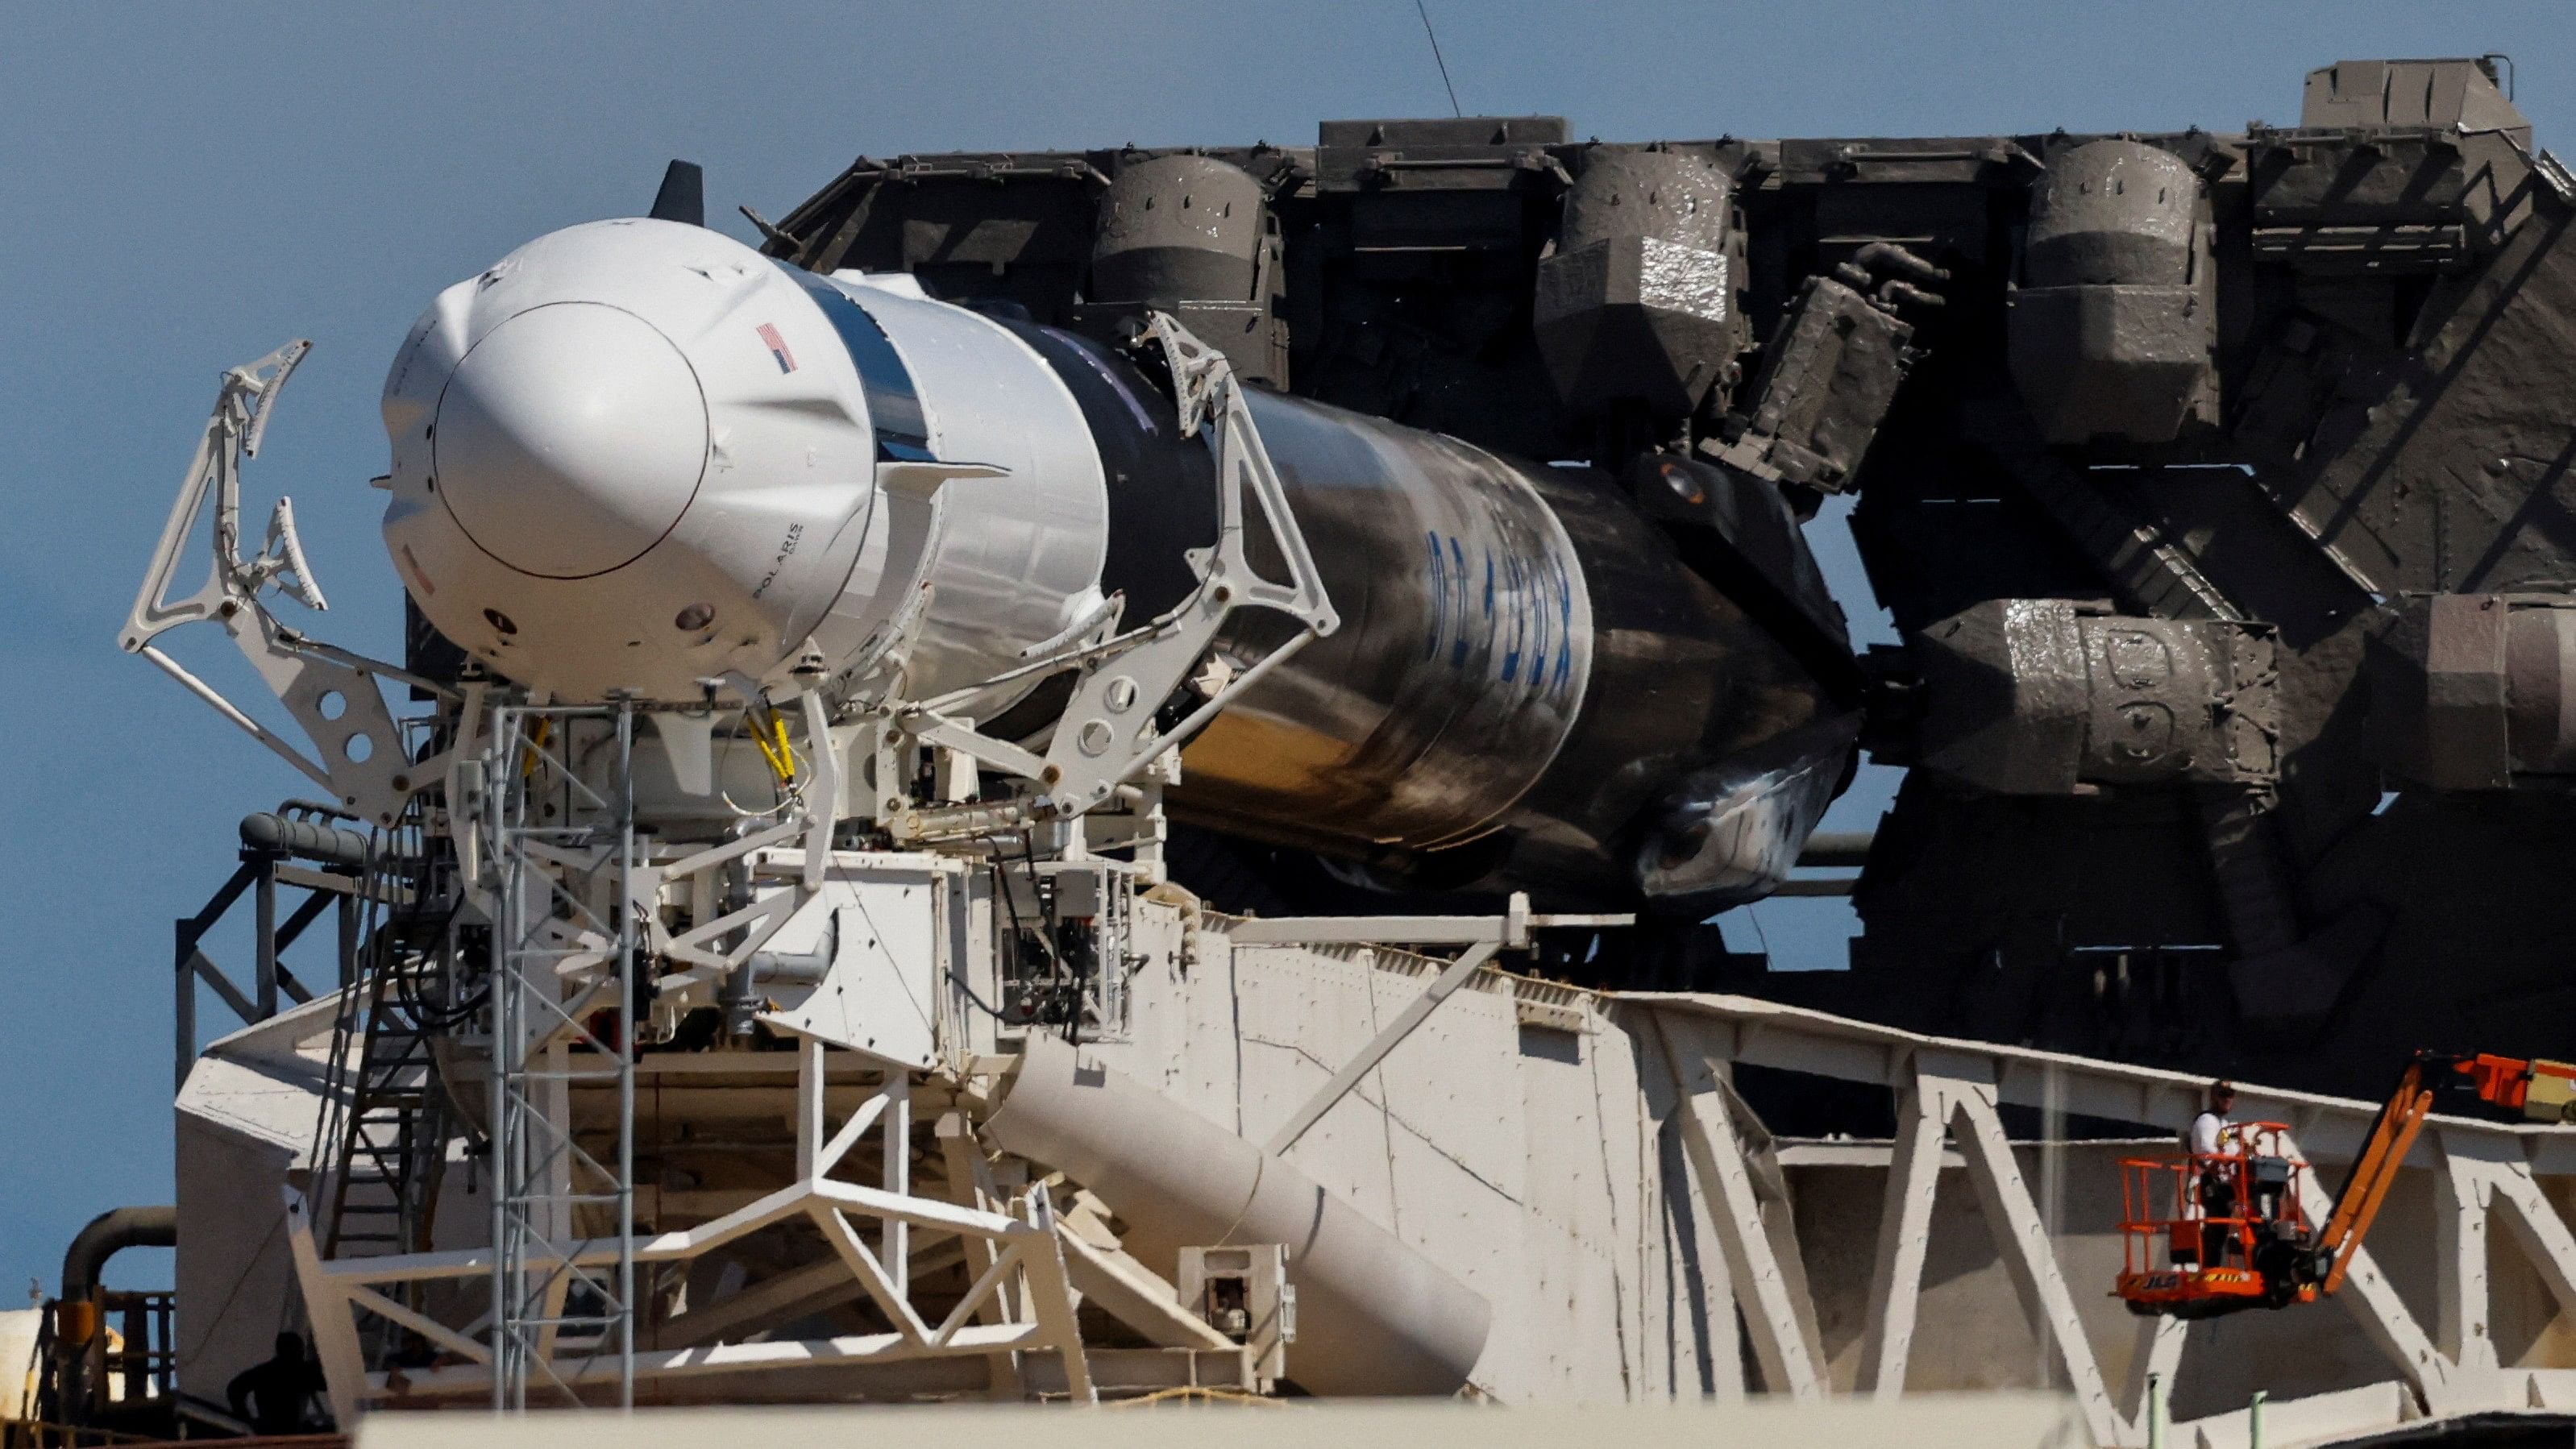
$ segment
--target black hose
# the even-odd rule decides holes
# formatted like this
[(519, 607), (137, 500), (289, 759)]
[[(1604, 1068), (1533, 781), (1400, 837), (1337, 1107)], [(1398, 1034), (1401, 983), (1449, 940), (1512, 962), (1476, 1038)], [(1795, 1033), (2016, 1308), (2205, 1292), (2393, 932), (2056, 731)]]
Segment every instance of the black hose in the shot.
[(356, 831), (311, 820), (291, 818), (277, 813), (259, 812), (245, 816), (238, 825), (239, 837), (245, 849), (271, 855), (295, 857), (342, 867), (364, 867), (369, 849), (368, 838)]

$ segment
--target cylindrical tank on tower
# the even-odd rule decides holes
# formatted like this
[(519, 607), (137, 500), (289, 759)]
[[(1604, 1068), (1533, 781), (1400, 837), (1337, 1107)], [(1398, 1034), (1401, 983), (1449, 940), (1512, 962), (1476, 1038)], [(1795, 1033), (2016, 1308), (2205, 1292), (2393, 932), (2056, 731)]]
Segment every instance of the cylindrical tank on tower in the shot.
[(1227, 356), (1240, 377), (1282, 388), (1288, 384), (1288, 336), (1275, 307), (1279, 286), (1280, 243), (1267, 191), (1259, 180), (1231, 162), (1193, 153), (1122, 159), (1101, 198), (1084, 299), (1075, 309), (1075, 321), (1094, 336), (1109, 336), (1148, 306), (1168, 313)]
[(1600, 413), (1625, 404), (1663, 416), (1685, 416), (1720, 382), (1731, 386), (1746, 339), (1736, 294), (1744, 283), (1731, 175), (1705, 156), (1671, 149), (1596, 146), (1585, 152), (1567, 194), (1553, 251), (1537, 267), (1533, 319), (1538, 344), (1560, 397), (1578, 413)]
[(2206, 253), (2201, 178), (2182, 158), (2141, 142), (2106, 138), (2056, 154), (2032, 192), (2020, 283), (2010, 302), (2008, 345), (2011, 370), (2047, 442), (2078, 445), (2100, 439), (2142, 443), (2171, 442), (2194, 411), (2213, 405), (2210, 356), (2215, 334), (2214, 269)]

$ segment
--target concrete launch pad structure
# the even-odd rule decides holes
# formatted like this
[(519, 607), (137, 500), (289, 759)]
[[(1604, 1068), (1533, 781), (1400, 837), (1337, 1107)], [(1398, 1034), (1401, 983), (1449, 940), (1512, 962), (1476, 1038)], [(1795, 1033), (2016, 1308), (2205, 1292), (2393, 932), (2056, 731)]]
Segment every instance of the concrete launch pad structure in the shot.
[[(176, 1213), (101, 1222), (44, 1318), (33, 1411), (61, 1436), (377, 1423), (395, 1412), (984, 1401), (1457, 1397), (1521, 1407), (2041, 1390), (2098, 1446), (2326, 1443), (2417, 1429), (2576, 1422), (2576, 1126), (2435, 1118), (2336, 1304), (2186, 1323), (2122, 1307), (2119, 1163), (2185, 1122), (2213, 1069), (2247, 1078), (2242, 1117), (2278, 1123), (2317, 1223), (2376, 1110), (2356, 1097), (2417, 1046), (2566, 1050), (2565, 951), (2576, 727), (2576, 538), (2564, 530), (2576, 179), (2534, 145), (2491, 59), (2341, 63), (2310, 75), (2301, 126), (2218, 135), (1577, 144), (1553, 117), (1325, 122), (1316, 146), (863, 159), (747, 247), (706, 227), (699, 171), (675, 162), (650, 213), (543, 236), (439, 295), (387, 376), (386, 535), (413, 625), (399, 664), (327, 645), (270, 605), (325, 606), (287, 502), (246, 526), (242, 485), (306, 343), (229, 371), (121, 641), (273, 750), (320, 793), (244, 820), (238, 870), (177, 933)], [(1723, 950), (1712, 917), (1786, 888), (1800, 860), (1860, 864), (1854, 969), (1791, 980)], [(1872, 578), (1908, 643), (1857, 655), (1802, 529), (1847, 492)], [(271, 730), (162, 645), (199, 623), (228, 634), (302, 735)], [(1887, 825), (1861, 843), (1814, 837), (1861, 755), (1911, 771)], [(171, 1235), (175, 1304), (103, 1293), (104, 1254)], [(313, 1416), (227, 1402), (242, 1374), (320, 1386)], [(246, 985), (204, 946), (243, 900), (256, 918)], [(200, 1049), (201, 987), (242, 1021)], [(204, 533), (211, 575), (174, 596)]]
[[(2176, 1442), (2245, 1443), (2248, 1403), (2263, 1389), (2269, 1443), (2324, 1442), (2440, 1419), (2568, 1412), (2576, 1368), (2560, 1318), (2576, 1301), (2576, 1240), (2568, 1229), (2576, 1130), (2442, 1119), (2417, 1150), (2423, 1160), (2343, 1304), (2200, 1323), (2131, 1317), (2106, 1291), (2119, 1262), (2115, 1161), (2136, 1139), (2015, 1141), (2004, 1120), (2154, 1124), (2189, 1112), (2202, 1084), (2178, 1074), (1899, 1032), (1745, 998), (1585, 991), (1483, 968), (1306, 1133), (1272, 1170), (1383, 1228), (1491, 1319), (1464, 1347), (1471, 1393), (1510, 1405), (1779, 1396), (1800, 1400), (2023, 1388), (2067, 1393), (2094, 1443), (2146, 1444), (2148, 1375), (2157, 1375)], [(1107, 1098), (1158, 1096), (1188, 1114), (1148, 1133), (1178, 1146), (1202, 1132), (1270, 1142), (1442, 972), (1436, 959), (1393, 948), (1278, 944), (1275, 926), (1147, 904), (1138, 919), (1159, 960), (1137, 975), (1136, 1011), (1164, 1029), (1036, 1056), (1079, 1099), (1084, 1060)], [(1006, 1363), (1024, 1392), (1071, 1392), (1053, 1354), (991, 1352), (998, 1335), (878, 1333), (724, 1346), (746, 1309), (829, 1318), (827, 1305), (865, 1302), (866, 1279), (829, 1255), (678, 1315), (636, 1355), (640, 1402), (708, 1404), (986, 1396)], [(181, 1199), (182, 1218), (223, 1225), (183, 1261), (181, 1293), (266, 1304), (295, 1282), (294, 1241), (262, 1194), (296, 1180), (298, 1162), (255, 1125), (283, 1079), (320, 1083), (326, 1020), (309, 1012), (219, 1042), (182, 1101), (182, 1149), (207, 1200)], [(1084, 1196), (1054, 1228), (1091, 1327), (1083, 1369), (1097, 1394), (1252, 1385), (1238, 1349), (1213, 1348), (1183, 1323), (1154, 1250), (1171, 1231)], [(686, 1091), (693, 1115), (760, 1138), (784, 1162), (799, 1141), (797, 1053), (726, 1072), (672, 1064), (643, 1098)], [(1895, 1142), (1773, 1139), (1730, 1084), (1749, 1077), (1817, 1089), (1854, 1082), (1892, 1093), (1904, 1124)], [(658, 1194), (639, 1259), (792, 1213), (794, 1183)], [(2371, 1125), (2371, 1104), (2249, 1089), (2246, 1113), (2296, 1123), (2299, 1145), (2328, 1173), (2346, 1161)], [(946, 1148), (967, 1125), (986, 1141), (1027, 1143), (1010, 1108), (952, 1123), (935, 1075), (914, 1085), (924, 1212), (948, 1202)], [(310, 1321), (350, 1325), (412, 1267), (400, 1258), (310, 1264)], [(359, 1381), (368, 1407), (416, 1407), (489, 1390), (473, 1362)], [(258, 1356), (255, 1324), (210, 1320), (180, 1350), (213, 1380)], [(961, 1301), (954, 1241), (912, 1257), (923, 1330)], [(882, 1089), (833, 1052), (822, 1056), (828, 1133)], [(1286, 1367), (1304, 1373), (1313, 1336), (1350, 1332), (1303, 1289)], [(1198, 1168), (1149, 1159), (1082, 1165), (1116, 1192)], [(452, 1251), (422, 1265), (441, 1274), (487, 1269), (490, 1255)], [(1401, 1316), (1428, 1296), (1411, 1282), (1374, 1312)], [(610, 1365), (586, 1351), (564, 1353), (604, 1392)], [(1006, 1342), (1045, 1342), (1031, 1317)], [(208, 1346), (228, 1339), (250, 1351), (225, 1361)], [(302, 1103), (271, 1131), (309, 1121)]]

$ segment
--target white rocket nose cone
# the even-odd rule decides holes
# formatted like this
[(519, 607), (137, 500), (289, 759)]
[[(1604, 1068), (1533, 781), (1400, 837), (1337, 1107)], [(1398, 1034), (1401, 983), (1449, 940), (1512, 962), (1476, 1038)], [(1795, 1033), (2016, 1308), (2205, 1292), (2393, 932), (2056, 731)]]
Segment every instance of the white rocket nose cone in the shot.
[(508, 318), (485, 335), (458, 364), (438, 403), (431, 437), (434, 490), (465, 533), (491, 557), (525, 574), (557, 578), (592, 576), (632, 562), (668, 533), (688, 507), (704, 473), (710, 438), (705, 401), (693, 367), (659, 330), (626, 310), (598, 303), (568, 302), (537, 307)]

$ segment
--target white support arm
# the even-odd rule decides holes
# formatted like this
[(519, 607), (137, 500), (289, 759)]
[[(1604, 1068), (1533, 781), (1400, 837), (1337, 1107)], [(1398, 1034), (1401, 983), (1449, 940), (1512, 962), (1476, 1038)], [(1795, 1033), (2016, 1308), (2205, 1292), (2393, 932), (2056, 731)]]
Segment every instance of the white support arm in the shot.
[[(1220, 527), (1215, 545), (1187, 555), (1199, 583), (1186, 598), (1162, 616), (1101, 643), (1085, 642), (1089, 629), (1077, 629), (1063, 646), (991, 680), (941, 698), (894, 706), (896, 725), (916, 740), (930, 737), (983, 763), (1033, 780), (1040, 792), (1022, 807), (892, 810), (886, 822), (903, 840), (924, 840), (1004, 828), (1007, 815), (1068, 817), (1104, 804), (1168, 750), (1188, 740), (1228, 702), (1315, 639), (1333, 634), (1340, 622), (1226, 357), (1162, 313), (1151, 313), (1145, 337), (1162, 351), (1176, 391), (1181, 436), (1206, 434), (1216, 467)], [(1070, 668), (1080, 670), (1043, 759), (964, 727), (943, 712), (1010, 678)], [(1232, 613), (1249, 606), (1287, 613), (1301, 628), (1295, 635), (1241, 669), (1168, 731), (1157, 726), (1157, 712), (1208, 655)], [(1251, 566), (1247, 551), (1248, 498), (1279, 548), (1290, 581), (1273, 583)]]
[[(422, 683), (399, 669), (308, 640), (271, 614), (259, 596), (271, 586), (317, 611), (328, 606), (303, 557), (289, 501), (281, 497), (271, 516), (264, 546), (254, 559), (241, 556), (240, 465), (256, 455), (280, 390), (311, 346), (301, 339), (224, 375), (219, 396), (119, 640), (123, 651), (143, 656), (332, 794), (337, 802), (377, 825), (392, 825), (410, 793), (444, 774), (445, 760), (412, 763), (378, 685), (380, 678)], [(313, 753), (307, 754), (253, 719), (153, 644), (173, 627), (196, 622), (218, 622), (307, 735)], [(167, 595), (185, 547), (210, 497), (213, 501), (212, 566), (206, 582), (195, 594), (174, 601)]]

